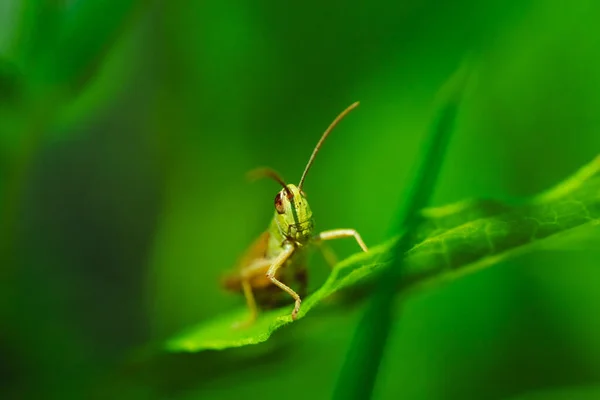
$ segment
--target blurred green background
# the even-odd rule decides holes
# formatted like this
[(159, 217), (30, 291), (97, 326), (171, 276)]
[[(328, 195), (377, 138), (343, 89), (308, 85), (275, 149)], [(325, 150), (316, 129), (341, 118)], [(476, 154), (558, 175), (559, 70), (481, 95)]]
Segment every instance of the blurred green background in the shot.
[[(248, 348), (131, 362), (140, 347), (243, 304), (243, 298), (223, 292), (218, 279), (270, 221), (277, 186), (270, 182), (248, 183), (243, 174), (257, 166), (271, 166), (295, 184), (319, 136), (337, 114), (356, 99), (362, 105), (340, 125), (322, 149), (305, 185), (319, 229), (355, 227), (370, 246), (388, 238), (434, 110), (434, 95), (467, 54), (477, 60), (434, 199), (436, 206), (469, 197), (508, 199), (534, 194), (565, 178), (600, 152), (600, 6), (595, 0), (382, 1), (230, 2), (211, 0), (188, 2), (116, 0), (1, 0), (0, 11), (0, 399), (166, 398), (171, 399), (329, 399), (363, 305), (322, 307), (294, 325), (278, 331), (268, 343)], [(410, 299), (401, 310), (381, 369), (375, 395), (379, 399), (504, 399), (544, 390), (549, 398), (600, 398), (600, 243), (522, 257)], [(328, 270), (315, 256), (310, 287), (319, 287)], [(341, 256), (357, 251), (353, 243), (334, 244)], [(589, 388), (564, 397), (555, 397), (570, 387)]]

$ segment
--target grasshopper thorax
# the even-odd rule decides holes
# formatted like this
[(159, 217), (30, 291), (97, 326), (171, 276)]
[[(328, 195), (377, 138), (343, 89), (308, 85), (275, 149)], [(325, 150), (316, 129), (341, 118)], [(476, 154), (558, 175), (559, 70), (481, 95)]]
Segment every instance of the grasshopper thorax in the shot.
[(306, 243), (312, 236), (314, 224), (312, 213), (304, 192), (293, 184), (287, 184), (275, 197), (275, 214), (274, 219), (282, 236), (297, 243), (302, 244)]

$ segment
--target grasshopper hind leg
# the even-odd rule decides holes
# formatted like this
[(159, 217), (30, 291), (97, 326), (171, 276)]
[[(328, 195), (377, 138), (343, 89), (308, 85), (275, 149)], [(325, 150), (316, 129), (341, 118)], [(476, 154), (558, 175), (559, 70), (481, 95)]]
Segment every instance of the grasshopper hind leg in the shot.
[(233, 328), (243, 328), (252, 325), (255, 321), (258, 314), (258, 309), (255, 297), (250, 280), (255, 274), (260, 273), (271, 264), (270, 260), (264, 259), (259, 259), (244, 269), (241, 274), (241, 285), (250, 313), (249, 317), (244, 321), (235, 323)]
[(253, 293), (252, 288), (248, 280), (244, 279), (242, 282), (242, 286), (244, 294), (248, 307), (250, 311), (250, 315), (247, 320), (237, 324), (236, 327), (245, 327), (253, 324), (256, 319), (258, 311), (255, 298)]

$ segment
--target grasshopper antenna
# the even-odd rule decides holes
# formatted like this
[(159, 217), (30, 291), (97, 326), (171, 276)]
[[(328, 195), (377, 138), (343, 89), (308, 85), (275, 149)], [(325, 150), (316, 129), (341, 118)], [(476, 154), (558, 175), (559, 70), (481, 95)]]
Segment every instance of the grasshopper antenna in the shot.
[(248, 172), (247, 175), (248, 178), (253, 181), (262, 178), (270, 178), (274, 180), (280, 184), (284, 189), (288, 197), (292, 197), (292, 193), (281, 176), (274, 170), (270, 168), (266, 167), (257, 168)]
[(339, 114), (335, 119), (329, 126), (320, 139), (315, 148), (307, 164), (299, 182), (298, 189), (301, 190), (306, 176), (313, 163), (316, 156), (325, 140), (338, 123), (351, 111), (359, 105), (358, 101), (352, 104)]

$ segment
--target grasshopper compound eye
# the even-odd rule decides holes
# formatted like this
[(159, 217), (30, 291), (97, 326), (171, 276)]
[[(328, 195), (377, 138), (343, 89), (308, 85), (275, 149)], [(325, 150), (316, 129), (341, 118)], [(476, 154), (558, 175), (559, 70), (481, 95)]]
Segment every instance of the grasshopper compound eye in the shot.
[(275, 205), (276, 210), (278, 213), (279, 214), (283, 214), (285, 211), (283, 203), (283, 198), (282, 200), (283, 193), (279, 192), (275, 197), (274, 203)]

